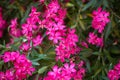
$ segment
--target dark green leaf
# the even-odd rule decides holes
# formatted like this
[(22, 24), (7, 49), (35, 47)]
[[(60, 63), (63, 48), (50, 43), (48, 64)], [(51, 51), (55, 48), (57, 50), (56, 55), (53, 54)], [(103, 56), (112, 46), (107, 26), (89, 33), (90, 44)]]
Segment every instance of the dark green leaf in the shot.
[(47, 70), (48, 66), (44, 66), (38, 70), (38, 73), (41, 74)]

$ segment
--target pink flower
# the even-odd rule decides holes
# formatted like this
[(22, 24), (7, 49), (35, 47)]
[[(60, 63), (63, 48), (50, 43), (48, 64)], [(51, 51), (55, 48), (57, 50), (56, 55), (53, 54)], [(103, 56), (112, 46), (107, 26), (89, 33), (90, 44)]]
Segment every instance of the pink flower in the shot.
[(48, 72), (48, 76), (51, 76), (55, 79), (59, 79), (60, 75), (61, 68), (58, 68), (58, 66), (54, 66), (53, 69), (53, 71)]
[(103, 47), (103, 39), (98, 37), (97, 35), (92, 32), (90, 32), (89, 35), (88, 42), (93, 45), (97, 45), (98, 46)]
[(4, 62), (8, 62), (12, 59), (11, 58), (10, 52), (4, 52), (4, 54), (3, 58)]
[(27, 76), (28, 75), (32, 75), (32, 72), (36, 71), (34, 70), (36, 69), (32, 67), (32, 65), (31, 61), (27, 59), (25, 55), (19, 55), (21, 54), (17, 51), (18, 52), (5, 52), (3, 56), (4, 63), (5, 62), (11, 61), (13, 63), (14, 67), (13, 69), (6, 71), (6, 77), (4, 77), (10, 79), (8, 80), (13, 80), (13, 78), (23, 80), (21, 79), (25, 79)]
[(111, 80), (116, 80), (120, 79), (120, 60), (119, 63), (117, 63), (114, 67), (114, 69), (109, 70), (108, 74), (108, 78)]
[(108, 73), (108, 78), (111, 80), (118, 80), (119, 78), (119, 76), (115, 70), (110, 70)]
[(3, 71), (2, 73), (0, 70), (0, 80), (7, 80)]
[(34, 7), (31, 8), (31, 13), (30, 13), (28, 18), (26, 19), (26, 23), (22, 24), (22, 32), (25, 37), (29, 40), (31, 40), (32, 39), (34, 34), (38, 32), (39, 30), (38, 24), (41, 22), (39, 18), (40, 14), (41, 13), (36, 11), (38, 10)]
[(16, 18), (12, 20), (11, 19), (11, 23), (9, 27), (10, 27), (10, 34), (15, 37), (20, 37), (22, 34), (20, 29), (18, 28), (17, 27), (17, 18)]
[(98, 8), (98, 10), (97, 11), (93, 11), (93, 16), (92, 27), (97, 30), (98, 30), (99, 33), (102, 33), (106, 25), (110, 20), (108, 19), (109, 13), (109, 12), (104, 11), (106, 10), (102, 10), (102, 8)]
[(68, 32), (66, 38), (69, 43), (70, 46), (76, 46), (76, 44), (78, 41), (78, 37), (75, 33), (75, 29), (68, 29)]
[(43, 39), (41, 36), (42, 35), (37, 35), (34, 39), (33, 37), (32, 43), (33, 41), (33, 46), (37, 46), (41, 44)]
[(58, 66), (54, 66), (53, 69), (53, 71), (49, 71), (47, 75), (43, 80), (72, 80), (70, 79), (78, 80), (76, 79), (80, 80), (78, 79), (82, 80), (84, 76), (85, 72), (85, 70), (86, 69), (82, 68), (83, 64), (81, 67), (80, 66), (77, 72), (77, 68), (76, 70), (75, 66), (78, 67), (74, 64), (76, 63), (72, 63), (68, 64), (70, 63), (65, 63), (64, 65), (58, 68)]
[(78, 48), (76, 44), (78, 41), (78, 37), (75, 33), (75, 29), (68, 29), (65, 35), (64, 34), (64, 38), (61, 39), (59, 45), (57, 45), (55, 51), (56, 49), (56, 55), (57, 55), (56, 59), (58, 60), (59, 58), (63, 63), (66, 57), (68, 60), (70, 57), (70, 55), (75, 54), (78, 50)]
[(59, 42), (58, 41), (62, 39), (62, 32), (64, 31), (57, 31), (53, 29), (49, 29), (49, 32), (48, 30), (46, 34), (49, 34), (49, 40), (53, 40), (53, 41), (55, 44)]
[(67, 63), (65, 63), (64, 66), (62, 73), (67, 74), (70, 76), (73, 76), (71, 74), (75, 72), (76, 72), (75, 67), (74, 69), (75, 65), (76, 64), (72, 63), (70, 65)]
[(52, 0), (54, 1), (50, 1), (52, 2), (48, 4), (47, 9), (44, 16), (46, 16), (46, 18), (50, 17), (52, 14), (57, 12), (60, 7), (60, 5), (59, 5), (57, 0)]
[(14, 70), (15, 69), (10, 69), (5, 72), (5, 77), (6, 75), (7, 80), (14, 80), (15, 79)]
[(86, 48), (88, 48), (88, 44), (84, 41), (80, 43), (82, 44), (81, 45)]
[(85, 74), (85, 70), (86, 71), (84, 67), (83, 69), (84, 62), (83, 61), (79, 61), (81, 62), (77, 64), (78, 69), (74, 75), (73, 76), (74, 80), (80, 80), (78, 79), (82, 80)]
[(30, 42), (23, 42), (21, 46), (20, 45), (20, 50), (27, 51), (31, 48), (30, 46)]

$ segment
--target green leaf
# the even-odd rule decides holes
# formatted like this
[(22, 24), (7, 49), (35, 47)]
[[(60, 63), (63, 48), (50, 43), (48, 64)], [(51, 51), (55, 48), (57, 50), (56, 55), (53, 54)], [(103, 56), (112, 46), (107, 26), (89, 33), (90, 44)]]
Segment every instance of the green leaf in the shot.
[(107, 77), (103, 76), (101, 76), (102, 80), (109, 80)]
[(38, 70), (38, 73), (41, 74), (45, 72), (47, 70), (48, 66), (44, 66)]
[(105, 7), (109, 7), (108, 2), (107, 0), (103, 0), (103, 4)]
[(103, 51), (106, 56), (110, 62), (113, 62), (113, 58), (111, 57), (109, 52), (105, 49)]
[(91, 56), (92, 50), (89, 48), (85, 49), (83, 49), (80, 53), (81, 56), (87, 57)]
[(96, 55), (100, 55), (100, 52), (94, 52), (91, 54)]
[(3, 61), (0, 61), (0, 70), (1, 68), (4, 63)]
[(92, 77), (94, 78), (95, 77), (101, 72), (102, 68), (99, 68)]
[(68, 3), (67, 2), (66, 7), (72, 7), (75, 6), (71, 3)]
[(111, 32), (112, 25), (111, 21), (106, 28), (105, 31), (105, 42), (106, 42)]
[(41, 65), (37, 62), (33, 61), (32, 61), (32, 64), (35, 66)]
[(86, 4), (82, 10), (83, 11), (84, 11), (90, 7), (90, 5), (91, 7), (94, 2), (94, 0), (90, 0), (89, 3)]

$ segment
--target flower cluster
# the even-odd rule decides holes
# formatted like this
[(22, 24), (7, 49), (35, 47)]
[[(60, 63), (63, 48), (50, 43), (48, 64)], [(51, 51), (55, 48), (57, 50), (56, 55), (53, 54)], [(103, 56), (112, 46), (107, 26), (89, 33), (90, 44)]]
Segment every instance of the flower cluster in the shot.
[(56, 59), (58, 60), (59, 58), (63, 63), (65, 60), (65, 58), (69, 59), (71, 54), (75, 54), (78, 50), (79, 52), (79, 49), (76, 44), (77, 41), (78, 43), (78, 37), (75, 33), (75, 29), (68, 29), (67, 32), (66, 37), (62, 39), (60, 43), (58, 44), (60, 45), (57, 45), (55, 50), (56, 52), (56, 57), (57, 55)]
[(70, 58), (71, 53), (72, 54), (73, 54), (77, 53), (75, 52), (78, 51), (78, 46), (77, 48), (76, 42), (78, 42), (78, 37), (75, 33), (75, 29), (71, 29), (67, 28), (64, 24), (64, 20), (66, 13), (66, 9), (62, 9), (59, 4), (57, 0), (53, 0), (49, 5), (48, 3), (47, 10), (45, 10), (44, 16), (44, 20), (41, 21), (41, 24), (44, 25), (44, 26), (47, 30), (46, 34), (48, 35), (50, 41), (51, 39), (55, 45), (56, 43), (56, 52), (57, 58), (56, 56), (57, 61), (59, 58), (63, 63), (65, 59), (66, 58)]
[[(44, 79), (45, 80), (72, 80), (70, 79), (78, 80), (82, 80), (82, 79), (85, 74), (85, 70), (86, 69), (82, 68), (83, 64), (82, 60), (80, 63), (81, 64), (75, 65), (75, 63), (69, 63), (71, 64), (65, 63), (63, 67), (61, 67), (59, 68), (56, 64), (53, 68), (53, 71), (49, 71), (47, 75)], [(75, 68), (76, 66), (77, 68), (78, 69)]]
[(120, 78), (120, 60), (119, 63), (114, 66), (114, 69), (110, 70), (109, 70), (108, 74), (108, 78), (111, 80), (119, 80)]
[(48, 35), (49, 39), (50, 40), (51, 40), (56, 44), (60, 41), (65, 34), (65, 28), (66, 26), (64, 24), (63, 18), (64, 19), (66, 14), (66, 10), (62, 9), (58, 3), (58, 1), (57, 0), (53, 0), (50, 4), (48, 4), (47, 8), (44, 14), (44, 21), (43, 19), (42, 23), (45, 27), (47, 30), (46, 34)]
[(103, 38), (98, 37), (97, 35), (92, 32), (91, 33), (90, 31), (89, 36), (88, 42), (92, 44), (92, 45), (96, 45), (102, 47), (103, 45)]
[(99, 33), (102, 33), (107, 23), (110, 21), (108, 17), (109, 16), (109, 12), (107, 12), (104, 10), (101, 9), (103, 8), (98, 8), (98, 10), (97, 11), (93, 11), (93, 15), (92, 26), (96, 31), (97, 29)]
[[(19, 47), (21, 52), (26, 53), (34, 47), (35, 47), (41, 44), (43, 40), (43, 38), (41, 35), (41, 34), (40, 30), (44, 29), (47, 31), (45, 32), (48, 37), (49, 41), (50, 39), (56, 47), (55, 49), (56, 53), (56, 60), (60, 60), (61, 62), (65, 62), (65, 59), (70, 59), (71, 55), (73, 55), (80, 51), (80, 49), (77, 45), (76, 43), (79, 41), (77, 34), (75, 34), (75, 29), (71, 29), (66, 27), (64, 23), (64, 19), (66, 15), (66, 9), (61, 8), (61, 7), (58, 2), (58, 0), (52, 0), (46, 7), (46, 11), (45, 9), (44, 13), (37, 12), (37, 8), (33, 7), (32, 6), (31, 11), (25, 23), (24, 23), (20, 26), (17, 22), (17, 18), (11, 20), (10, 29), (10, 34), (14, 37), (18, 37), (16, 38), (22, 37), (23, 41)], [(25, 57), (27, 56), (23, 54), (19, 55), (21, 54), (17, 51), (15, 52), (5, 52), (3, 58), (3, 59), (5, 63), (9, 62), (13, 63), (14, 67), (4, 73), (2, 71), (0, 74), (2, 77), (0, 78), (14, 79), (19, 79), (21, 80), (26, 78), (28, 74), (30, 76), (35, 69), (32, 67), (32, 63)], [(53, 71), (48, 72), (47, 78), (46, 76), (44, 79), (45, 80), (62, 80), (60, 79), (69, 80), (73, 79), (75, 80), (79, 79), (82, 80), (83, 77), (85, 73), (85, 69), (83, 67), (82, 69), (83, 63), (81, 61), (79, 65), (78, 65), (74, 63), (69, 63), (71, 64), (65, 63), (63, 67), (54, 66), (53, 69)], [(10, 74), (11, 72), (10, 78), (5, 77)], [(45, 0), (41, 0), (39, 1), (43, 1)], [(9, 46), (11, 43), (7, 45)], [(22, 28), (17, 27), (19, 26)]]
[(14, 80), (15, 79), (14, 70), (15, 69), (10, 68), (12, 69), (7, 70), (5, 73), (0, 71), (0, 80)]
[(28, 42), (32, 41), (33, 42), (33, 46), (37, 46), (41, 44), (43, 39), (40, 33), (39, 32), (40, 26), (37, 25), (41, 22), (39, 18), (40, 14), (41, 13), (36, 11), (38, 10), (34, 7), (32, 7), (31, 12), (29, 15), (30, 16), (26, 19), (26, 23), (22, 24), (22, 32), (25, 37), (26, 37)]
[(21, 50), (26, 51), (27, 51), (31, 48), (30, 43), (32, 41), (34, 47), (40, 45), (41, 44), (43, 39), (39, 31), (40, 27), (38, 25), (40, 22), (39, 15), (40, 17), (40, 12), (35, 12), (38, 10), (34, 7), (31, 8), (31, 13), (30, 13), (28, 18), (26, 19), (26, 23), (23, 23), (21, 27), (22, 27), (22, 31), (21, 29), (16, 26), (18, 26), (17, 19), (18, 18), (16, 18), (12, 20), (11, 19), (11, 23), (9, 27), (10, 27), (10, 33), (13, 37), (17, 37), (18, 38), (22, 36), (26, 36), (24, 37), (26, 38), (24, 42), (23, 41), (20, 47)]
[[(104, 10), (101, 9), (103, 8), (98, 8), (98, 10), (97, 11), (93, 11), (93, 17), (92, 24), (92, 28), (98, 31), (98, 33), (101, 33), (101, 35), (107, 23), (110, 21), (108, 17), (109, 16), (109, 12), (107, 12)], [(98, 37), (96, 33), (95, 35), (92, 31), (91, 33), (90, 31), (89, 36), (88, 42), (93, 45), (97, 45), (98, 46), (103, 47), (104, 43), (103, 45), (103, 38), (102, 37)]]
[(22, 54), (21, 56), (20, 54), (17, 50), (16, 52), (5, 52), (3, 56), (3, 60), (5, 63), (8, 62), (12, 62), (14, 66), (14, 68), (10, 68), (12, 69), (6, 71), (4, 74), (2, 71), (0, 75), (3, 75), (1, 76), (0, 77), (2, 80), (2, 78), (6, 78), (8, 80), (13, 80), (17, 79), (21, 80), (26, 78), (28, 74), (29, 75), (32, 75), (32, 72), (35, 70), (32, 66), (32, 62), (31, 64), (30, 60), (27, 59), (25, 55)]
[(0, 39), (3, 35), (3, 32), (6, 26), (5, 23), (6, 25), (6, 21), (3, 19), (2, 14), (2, 8), (0, 6)]
[(20, 29), (16, 27), (18, 26), (17, 22), (17, 18), (16, 18), (12, 20), (11, 19), (11, 23), (9, 27), (10, 27), (10, 34), (15, 37), (20, 37), (22, 34)]
[(35, 35), (35, 30), (36, 32), (39, 28), (37, 25), (40, 20), (39, 18), (40, 14), (40, 12), (35, 12), (38, 10), (34, 7), (32, 7), (31, 12), (29, 15), (30, 16), (26, 19), (26, 23), (22, 24), (22, 32), (25, 37), (29, 40), (30, 40), (34, 37), (32, 36)]

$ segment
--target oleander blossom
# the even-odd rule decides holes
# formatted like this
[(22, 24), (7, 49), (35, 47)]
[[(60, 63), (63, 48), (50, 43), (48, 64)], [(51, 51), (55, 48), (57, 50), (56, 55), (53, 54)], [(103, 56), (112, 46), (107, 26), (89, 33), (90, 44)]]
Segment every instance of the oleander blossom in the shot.
[(7, 74), (11, 74), (8, 76), (11, 76), (7, 79), (10, 80), (12, 80), (9, 78), (15, 77), (15, 79), (17, 79), (21, 80), (27, 78), (27, 75), (32, 75), (32, 72), (36, 71), (34, 70), (36, 69), (32, 67), (32, 65), (31, 61), (27, 59), (25, 55), (23, 54), (19, 55), (21, 54), (17, 51), (15, 52), (11, 52), (7, 51), (9, 52), (5, 52), (3, 56), (3, 60), (5, 63), (8, 62), (12, 62), (14, 66), (14, 69), (13, 67), (12, 72), (8, 71), (9, 72), (6, 71)]
[(22, 24), (22, 33), (25, 37), (27, 42), (29, 42), (29, 43), (25, 44), (24, 45), (24, 41), (22, 46), (21, 44), (20, 50), (21, 48), (23, 51), (27, 51), (30, 49), (30, 41), (31, 43), (32, 42), (34, 47), (35, 47), (41, 44), (43, 39), (42, 35), (38, 33), (40, 33), (40, 31), (39, 31), (41, 27), (37, 24), (40, 24), (41, 22), (40, 18), (39, 18), (41, 13), (39, 12), (37, 12), (37, 8), (32, 6), (31, 11), (28, 18), (27, 18), (25, 23)]
[(75, 74), (73, 76), (74, 80), (82, 80), (85, 75), (86, 70), (85, 69), (84, 67), (83, 69), (84, 63), (84, 61), (82, 61), (78, 63), (77, 66), (77, 70)]
[(43, 39), (41, 35), (36, 35), (36, 37), (32, 39), (33, 45), (33, 46), (37, 46), (41, 44)]
[(38, 29), (39, 31), (39, 28), (37, 24), (40, 22), (39, 15), (40, 17), (40, 12), (37, 12), (37, 9), (34, 7), (31, 8), (31, 13), (30, 13), (28, 18), (26, 19), (26, 23), (22, 24), (22, 32), (25, 37), (29, 40), (30, 40), (34, 37), (33, 36), (37, 31)]
[(9, 69), (5, 72), (1, 72), (0, 70), (0, 80), (15, 80), (14, 69), (10, 68), (12, 69)]
[(69, 59), (71, 57), (69, 56), (74, 54), (79, 50), (77, 45), (76, 44), (78, 41), (78, 37), (75, 33), (75, 29), (68, 29), (66, 34), (65, 38), (62, 38), (62, 39), (59, 44), (60, 45), (57, 45), (55, 50), (56, 52), (56, 60), (60, 59), (63, 63), (65, 60), (65, 59)]
[(30, 42), (29, 41), (27, 42), (23, 42), (20, 47), (20, 51), (21, 50), (25, 52), (28, 52), (26, 51), (30, 50), (31, 46), (30, 47)]
[(103, 11), (101, 7), (99, 7), (97, 11), (93, 11), (92, 15), (93, 15), (92, 25), (92, 29), (93, 27), (96, 31), (97, 29), (99, 33), (102, 33), (107, 23), (110, 22), (109, 17), (108, 19), (109, 13), (110, 12), (106, 12), (104, 9)]
[(17, 18), (13, 19), (11, 21), (10, 27), (9, 25), (10, 29), (10, 34), (15, 37), (20, 37), (22, 34), (20, 29), (16, 27), (18, 26), (18, 22), (17, 24)]
[(82, 41), (81, 44), (83, 47), (88, 48), (88, 44), (84, 41)]
[(65, 27), (66, 27), (64, 24), (64, 19), (66, 14), (66, 10), (61, 8), (57, 0), (54, 0), (52, 1), (47, 5), (49, 6), (45, 6), (48, 8), (45, 10), (45, 12), (43, 16), (44, 20), (41, 20), (43, 21), (39, 24), (43, 23), (41, 24), (44, 25), (45, 28), (47, 29), (46, 34), (48, 35), (48, 39), (53, 41), (54, 44), (60, 43), (59, 42), (65, 34), (64, 35), (65, 31)]
[[(75, 65), (77, 64), (73, 63), (68, 64), (70, 63), (65, 63), (62, 67), (58, 67), (56, 64), (52, 69), (52, 71), (49, 71), (47, 75), (43, 80), (72, 80), (70, 79), (78, 80), (76, 79), (80, 80), (78, 79), (82, 80), (85, 74), (85, 69), (83, 67), (83, 63), (82, 65), (80, 61), (81, 66)], [(77, 69), (74, 67), (79, 67)]]
[(97, 45), (98, 46), (103, 47), (103, 38), (98, 37), (97, 35), (92, 32), (90, 32), (89, 35), (88, 42), (93, 45)]
[(40, 25), (44, 25), (44, 29), (45, 27), (47, 31), (46, 32), (47, 36), (48, 34), (48, 39), (53, 41), (53, 42), (56, 46), (56, 50), (55, 48), (56, 54), (56, 60), (59, 60), (63, 62), (66, 60), (64, 59), (69, 59), (71, 55), (75, 54), (78, 50), (79, 52), (79, 49), (77, 45), (76, 44), (78, 41), (78, 37), (75, 33), (75, 29), (71, 29), (66, 27), (64, 23), (64, 19), (66, 15), (66, 9), (61, 8), (61, 7), (58, 2), (57, 0), (54, 0), (50, 2), (47, 7), (44, 14), (43, 18), (45, 18), (40, 22), (39, 23)]
[(111, 80), (119, 80), (120, 78), (120, 60), (119, 63), (116, 64), (113, 69), (109, 70), (108, 74), (108, 78)]

